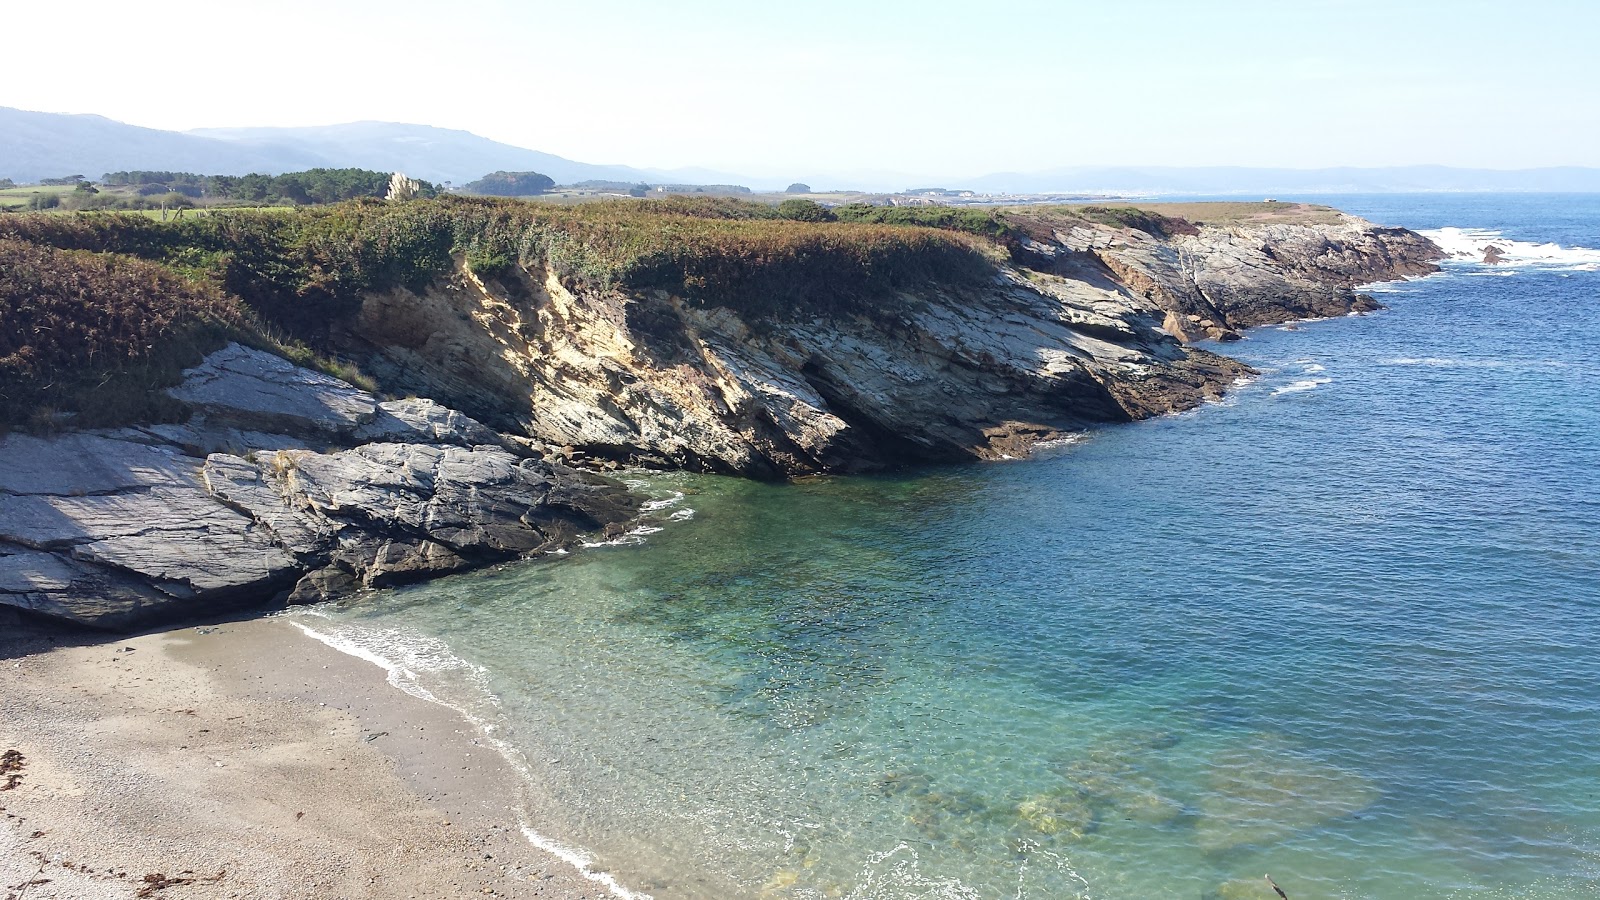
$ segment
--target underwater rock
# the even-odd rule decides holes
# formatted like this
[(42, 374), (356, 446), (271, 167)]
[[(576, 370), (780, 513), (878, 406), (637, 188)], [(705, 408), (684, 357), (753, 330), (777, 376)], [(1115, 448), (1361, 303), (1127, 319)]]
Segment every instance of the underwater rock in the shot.
[(1380, 792), (1369, 780), (1345, 769), (1321, 762), (1296, 751), (1281, 739), (1265, 735), (1248, 745), (1230, 748), (1214, 756), (1206, 793), (1198, 800), (1197, 844), (1206, 851), (1220, 851), (1240, 846), (1276, 843), (1304, 830), (1315, 828), (1362, 811), (1377, 800)]

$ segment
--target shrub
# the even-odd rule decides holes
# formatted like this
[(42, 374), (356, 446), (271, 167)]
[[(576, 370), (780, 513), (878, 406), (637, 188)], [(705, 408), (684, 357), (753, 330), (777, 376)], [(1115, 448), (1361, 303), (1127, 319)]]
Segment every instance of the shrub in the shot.
[(780, 217), (789, 220), (811, 222), (824, 222), (835, 221), (836, 217), (831, 211), (814, 201), (807, 199), (796, 198), (782, 201), (777, 207), (777, 212)]
[(149, 396), (153, 385), (176, 382), (178, 372), (245, 324), (237, 305), (211, 285), (188, 281), (155, 264), (118, 255), (69, 251), (0, 239), (0, 425), (25, 424), (41, 406), (77, 410), (97, 425), (167, 415), (173, 404), (162, 398)]
[(468, 193), (490, 196), (504, 196), (509, 197), (541, 195), (556, 185), (554, 180), (546, 175), (534, 172), (516, 172), (496, 171), (464, 186), (462, 190)]

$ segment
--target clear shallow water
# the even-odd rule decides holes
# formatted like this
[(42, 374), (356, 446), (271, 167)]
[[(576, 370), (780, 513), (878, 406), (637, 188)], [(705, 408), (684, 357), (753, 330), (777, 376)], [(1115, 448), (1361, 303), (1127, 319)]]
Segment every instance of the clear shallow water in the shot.
[[(1600, 274), (1563, 257), (1519, 263), (1515, 275), (1458, 263), (1444, 276), (1386, 288), (1383, 314), (1259, 331), (1227, 349), (1264, 372), (1225, 401), (1181, 416), (1102, 431), (1036, 460), (774, 486), (679, 475), (648, 477), (661, 530), (636, 543), (460, 577), (296, 615), (306, 625), (389, 659), (400, 683), (469, 710), (528, 768), (539, 833), (585, 849), (627, 887), (662, 898), (1271, 897), (1266, 871), (1295, 898), (1576, 897), (1600, 895), (1600, 378)], [(1600, 248), (1600, 197), (1344, 197), (1341, 207), (1394, 225), (1499, 229), (1501, 239)]]

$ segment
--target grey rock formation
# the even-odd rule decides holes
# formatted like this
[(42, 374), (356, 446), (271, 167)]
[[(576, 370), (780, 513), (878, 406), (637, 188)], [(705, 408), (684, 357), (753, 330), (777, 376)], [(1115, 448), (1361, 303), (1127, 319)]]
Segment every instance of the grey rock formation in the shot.
[(185, 381), (169, 393), (194, 407), (210, 425), (244, 427), (254, 430), (299, 435), (317, 435), (332, 439), (347, 437), (363, 426), (377, 418), (377, 398), (340, 380), (297, 366), (281, 357), (233, 344), (207, 357), (201, 365), (185, 373)]
[(1433, 273), (1440, 251), (1424, 238), (1404, 229), (1381, 228), (1349, 215), (1334, 224), (1273, 224), (1246, 226), (1202, 226), (1189, 233), (1164, 238), (1129, 229), (1086, 249), (1129, 288), (1166, 311), (1165, 330), (1184, 340), (1237, 338), (1240, 329), (1301, 319), (1339, 316), (1376, 307), (1361, 303), (1354, 289), (1363, 284)]
[[(567, 545), (586, 532), (614, 529), (634, 515), (638, 505), (623, 487), (593, 475), (513, 454), (499, 445), (499, 436), (477, 421), (427, 400), (383, 402), (338, 380), (300, 369), (267, 354), (234, 345), (209, 357), (172, 392), (196, 404), (197, 416), (185, 425), (42, 437), (13, 434), (0, 441), (0, 605), (95, 627), (122, 628), (280, 598), (311, 600), (461, 569)], [(330, 449), (342, 440), (354, 449)], [(239, 455), (210, 448), (236, 447)]]

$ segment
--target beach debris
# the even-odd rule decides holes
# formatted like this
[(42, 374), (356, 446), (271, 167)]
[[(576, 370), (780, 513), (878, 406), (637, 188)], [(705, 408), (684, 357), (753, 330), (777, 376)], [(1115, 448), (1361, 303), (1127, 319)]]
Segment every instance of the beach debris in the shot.
[(136, 898), (150, 898), (167, 888), (197, 883), (215, 883), (224, 879), (227, 873), (225, 868), (212, 875), (203, 877), (192, 870), (185, 870), (174, 876), (169, 876), (163, 873), (152, 873), (144, 875), (142, 885), (135, 893)]
[(22, 778), (21, 773), (26, 761), (24, 756), (17, 749), (7, 749), (0, 757), (0, 791), (12, 790), (18, 786)]
[(1277, 894), (1283, 900), (1288, 900), (1288, 896), (1284, 890), (1275, 882), (1269, 874), (1265, 874), (1264, 877), (1268, 884)]
[(378, 732), (374, 732), (364, 736), (364, 742), (371, 742), (377, 739), (377, 738), (389, 735), (389, 732), (385, 731)]

